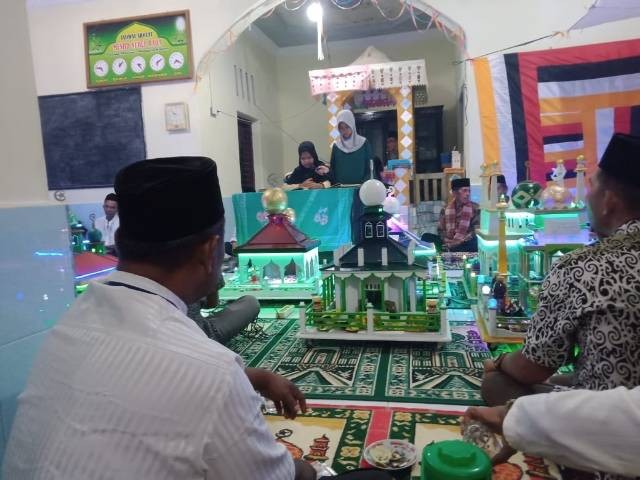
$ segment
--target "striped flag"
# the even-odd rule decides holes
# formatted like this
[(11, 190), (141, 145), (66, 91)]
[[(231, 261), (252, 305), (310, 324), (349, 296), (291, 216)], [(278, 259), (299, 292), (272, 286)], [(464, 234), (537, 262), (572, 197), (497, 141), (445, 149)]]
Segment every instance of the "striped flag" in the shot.
[(481, 125), (485, 163), (498, 161), (510, 186), (527, 178), (544, 184), (549, 179), (556, 161), (562, 159), (568, 172), (565, 178), (575, 177), (576, 157), (581, 154), (585, 156), (588, 174), (593, 172), (613, 132), (640, 134), (640, 39), (567, 48), (489, 56), (473, 61), (480, 107)]

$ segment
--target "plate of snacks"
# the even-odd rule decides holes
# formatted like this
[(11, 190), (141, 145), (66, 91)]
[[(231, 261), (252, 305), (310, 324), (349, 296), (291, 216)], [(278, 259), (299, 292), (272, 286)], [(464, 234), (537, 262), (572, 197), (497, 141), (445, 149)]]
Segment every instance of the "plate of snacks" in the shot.
[(364, 458), (370, 465), (381, 469), (390, 470), (399, 470), (407, 468), (416, 463), (417, 459), (416, 446), (405, 440), (389, 439), (385, 439), (374, 442), (367, 447), (364, 452)]

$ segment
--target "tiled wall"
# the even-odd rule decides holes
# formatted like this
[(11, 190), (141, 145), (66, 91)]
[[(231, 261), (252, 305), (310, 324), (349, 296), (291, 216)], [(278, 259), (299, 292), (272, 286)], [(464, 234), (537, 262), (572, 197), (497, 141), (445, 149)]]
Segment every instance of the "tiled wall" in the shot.
[(34, 357), (47, 331), (62, 315), (74, 299), (74, 278), (65, 206), (0, 208), (0, 460), (3, 456), (15, 412), (17, 395), (23, 390)]

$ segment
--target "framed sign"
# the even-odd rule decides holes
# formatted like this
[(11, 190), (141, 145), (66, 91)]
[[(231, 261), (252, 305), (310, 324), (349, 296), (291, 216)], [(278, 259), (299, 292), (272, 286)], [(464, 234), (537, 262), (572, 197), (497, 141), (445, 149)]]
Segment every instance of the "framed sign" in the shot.
[(104, 87), (193, 78), (193, 66), (189, 10), (95, 22), (84, 23), (86, 75), (88, 88)]

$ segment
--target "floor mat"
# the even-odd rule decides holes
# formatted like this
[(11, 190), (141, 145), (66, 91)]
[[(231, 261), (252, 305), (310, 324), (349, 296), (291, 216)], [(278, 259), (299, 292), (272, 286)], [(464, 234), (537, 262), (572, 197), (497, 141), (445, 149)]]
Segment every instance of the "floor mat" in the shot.
[(394, 343), (319, 341), (310, 343), (296, 337), (298, 323), (296, 319), (280, 320), (273, 318), (261, 318), (258, 322), (265, 334), (257, 337), (239, 336), (228, 346), (241, 355), (247, 366), (265, 368), (285, 376), (291, 380), (311, 399), (360, 400), (474, 405), (482, 403), (479, 391), (482, 374), (482, 362), (491, 356), (488, 348), (481, 340), (475, 324), (463, 310), (454, 310), (449, 314), (453, 342), (442, 344), (421, 343), (399, 344)]
[[(368, 432), (376, 430), (375, 424), (379, 423), (374, 420), (376, 412), (386, 410), (382, 407), (344, 408), (334, 408), (317, 406), (309, 409), (307, 413), (299, 415), (295, 420), (288, 420), (276, 415), (266, 415), (267, 425), (277, 441), (285, 446), (294, 458), (315, 461), (325, 462), (329, 465), (338, 473), (354, 469), (359, 467)], [(388, 428), (388, 420), (380, 428)], [(384, 418), (389, 419), (387, 414)]]
[[(293, 420), (287, 420), (280, 416), (266, 415), (267, 425), (277, 441), (285, 445), (294, 458), (301, 458), (311, 461), (317, 460), (326, 463), (339, 473), (366, 465), (361, 459), (365, 447), (375, 441), (386, 438), (405, 439), (415, 444), (419, 453), (429, 443), (443, 440), (460, 439), (459, 426), (459, 413), (421, 409), (405, 409), (382, 407), (344, 407), (312, 405), (309, 411)], [(492, 478), (496, 480), (524, 480), (561, 479), (560, 473), (555, 465), (537, 457), (525, 456), (519, 453), (508, 463), (495, 467)], [(416, 480), (420, 478), (420, 466), (418, 462), (413, 468), (410, 478)]]

